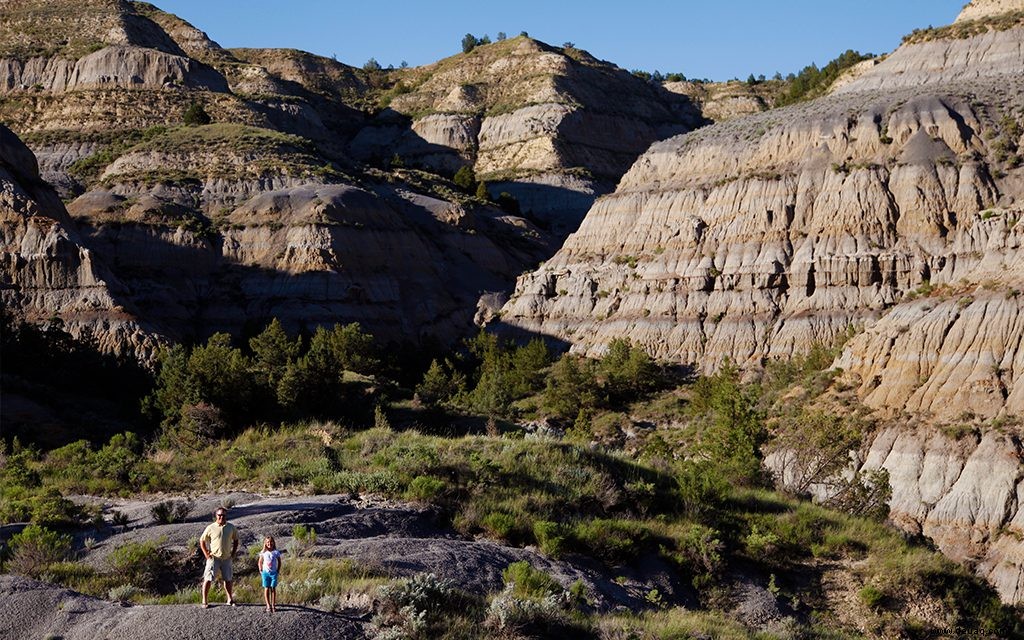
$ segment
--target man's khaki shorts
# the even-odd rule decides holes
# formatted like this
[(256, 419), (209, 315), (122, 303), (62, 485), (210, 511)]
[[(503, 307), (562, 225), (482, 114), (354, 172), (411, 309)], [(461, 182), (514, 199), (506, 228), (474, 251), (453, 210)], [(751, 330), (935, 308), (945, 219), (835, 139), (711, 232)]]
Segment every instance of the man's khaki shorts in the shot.
[(219, 574), (223, 580), (227, 582), (232, 581), (233, 576), (232, 571), (232, 563), (231, 559), (221, 559), (212, 557), (206, 560), (204, 575), (204, 581), (213, 582)]

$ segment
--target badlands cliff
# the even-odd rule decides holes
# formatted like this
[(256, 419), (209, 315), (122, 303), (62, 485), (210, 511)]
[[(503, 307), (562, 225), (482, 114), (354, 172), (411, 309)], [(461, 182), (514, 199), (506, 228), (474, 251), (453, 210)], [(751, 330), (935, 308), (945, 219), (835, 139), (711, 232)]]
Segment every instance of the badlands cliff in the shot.
[[(1017, 3), (974, 3), (963, 12), (959, 30), (921, 34), (825, 98), (720, 124), (653, 145), (625, 175), (615, 193), (598, 200), (580, 227), (542, 268), (519, 279), (516, 292), (500, 313), (505, 328), (543, 333), (582, 353), (599, 354), (613, 337), (629, 337), (657, 356), (714, 371), (726, 358), (755, 370), (767, 359), (788, 357), (856, 332), (835, 363), (882, 424), (921, 423), (912, 429), (894, 427), (877, 433), (863, 457), (864, 468), (886, 467), (893, 485), (892, 517), (899, 525), (932, 538), (949, 555), (969, 563), (994, 583), (1007, 601), (1021, 601), (1024, 567), (1018, 505), (1024, 469), (1017, 415), (1024, 406), (1024, 338), (1020, 218), (1024, 212), (1024, 75), (1024, 27)], [(976, 434), (963, 440), (946, 437), (935, 425)]]
[[(1024, 29), (1016, 28), (967, 39), (907, 45), (833, 96), (720, 124), (653, 145), (625, 175), (615, 193), (598, 201), (579, 229), (541, 269), (520, 279), (515, 295), (503, 311), (503, 322), (568, 341), (577, 352), (599, 353), (612, 337), (629, 336), (658, 356), (713, 369), (726, 357), (746, 366), (807, 350), (813, 343), (830, 343), (850, 327), (861, 327), (889, 313), (909, 294), (946, 284), (945, 292), (992, 281), (961, 303), (963, 314), (997, 297), (991, 308), (1016, 308), (1016, 296), (1006, 296), (1020, 277), (1015, 226), (1024, 195), (1020, 154), (1022, 107), (1021, 46)], [(936, 82), (920, 85), (899, 80), (938, 55), (950, 62)]]
[(396, 154), (409, 161), (448, 171), (469, 163), (495, 194), (506, 190), (519, 199), (521, 206), (565, 233), (574, 230), (595, 196), (611, 191), (619, 177), (652, 142), (700, 126), (702, 118), (690, 99), (638, 78), (577, 48), (555, 48), (524, 36), (476, 47), (472, 51), (422, 67), (400, 71), (388, 108), (352, 142), (353, 152), (360, 156)]
[[(293, 330), (322, 323), (358, 321), (386, 339), (454, 338), (471, 330), (477, 297), (486, 292), (509, 290), (515, 276), (551, 255), (556, 239), (573, 230), (597, 193), (607, 192), (650, 142), (694, 127), (702, 121), (688, 99), (642, 81), (577, 49), (557, 49), (524, 37), (488, 45), (426, 67), (391, 71), (358, 69), (300, 51), (263, 49), (224, 50), (199, 29), (145, 2), (89, 0), (76, 4), (17, 0), (0, 9), (0, 117), (37, 155), (41, 176), (56, 188), (81, 232), (82, 242), (123, 286), (123, 299), (170, 340), (201, 338), (217, 330), (237, 331), (277, 316)], [(506, 190), (519, 198), (519, 209), (542, 227), (456, 190), (437, 171), (449, 176), (461, 165), (473, 165), (494, 198)], [(180, 123), (200, 106), (213, 124), (184, 128)], [(48, 315), (64, 315), (68, 307), (54, 304)], [(19, 288), (45, 288), (47, 284), (21, 282)]]
[(3, 246), (0, 286), (0, 300), (7, 309), (16, 309), (29, 320), (39, 322), (51, 319), (57, 309), (66, 328), (76, 333), (91, 332), (101, 348), (108, 351), (151, 356), (159, 342), (141, 328), (129, 304), (123, 301), (124, 289), (85, 246), (62, 203), (50, 186), (40, 179), (33, 154), (7, 128), (0, 125), (0, 242)]
[[(48, 204), (83, 254), (80, 261), (104, 276), (82, 276), (76, 262), (49, 260), (44, 270), (19, 267), (48, 255), (13, 229), (5, 240), (5, 303), (31, 318), (61, 317), (74, 332), (89, 328), (110, 350), (131, 351), (148, 341), (119, 335), (123, 304), (156, 336), (177, 340), (202, 337), (216, 330), (238, 331), (277, 316), (293, 329), (357, 320), (386, 339), (417, 339), (424, 334), (448, 340), (471, 328), (475, 302), (482, 291), (506, 289), (514, 276), (552, 252), (545, 236), (522, 219), (450, 191), (438, 177), (409, 172), (355, 172), (341, 150), (365, 115), (345, 102), (365, 88), (363, 76), (343, 65), (304, 54), (261, 51), (227, 52), (192, 26), (149, 5), (115, 0), (90, 0), (76, 7), (25, 0), (3, 6), (0, 113), (39, 156), (40, 173), (67, 199), (70, 216), (52, 192)], [(61, 279), (92, 283), (89, 277), (117, 287), (117, 302), (93, 303), (91, 320), (85, 320)], [(31, 152), (4, 145), (2, 156), (11, 167), (37, 167)], [(187, 109), (200, 104), (216, 124), (181, 127)], [(20, 200), (11, 204), (11, 219), (31, 218)]]

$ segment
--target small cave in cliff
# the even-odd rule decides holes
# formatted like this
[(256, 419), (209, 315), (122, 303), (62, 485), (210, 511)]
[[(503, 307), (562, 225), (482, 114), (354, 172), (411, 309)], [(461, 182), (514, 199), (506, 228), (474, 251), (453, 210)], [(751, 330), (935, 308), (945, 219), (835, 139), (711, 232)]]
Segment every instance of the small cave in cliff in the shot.
[(809, 297), (813, 295), (815, 291), (816, 286), (815, 279), (815, 272), (814, 267), (815, 266), (811, 265), (808, 270), (807, 274), (806, 283), (806, 296)]

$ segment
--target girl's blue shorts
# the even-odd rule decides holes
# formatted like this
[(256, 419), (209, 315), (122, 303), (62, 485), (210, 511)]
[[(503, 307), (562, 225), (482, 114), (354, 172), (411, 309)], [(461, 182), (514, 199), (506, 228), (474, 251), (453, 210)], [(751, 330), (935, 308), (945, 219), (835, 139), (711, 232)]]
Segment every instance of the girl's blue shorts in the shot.
[(278, 572), (261, 572), (262, 584), (264, 588), (276, 588), (278, 580)]

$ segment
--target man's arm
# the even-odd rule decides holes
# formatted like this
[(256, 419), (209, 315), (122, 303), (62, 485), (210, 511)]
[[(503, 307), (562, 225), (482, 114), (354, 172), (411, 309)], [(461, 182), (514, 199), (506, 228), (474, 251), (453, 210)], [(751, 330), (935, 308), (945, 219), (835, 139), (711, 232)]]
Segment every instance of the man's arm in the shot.
[(199, 545), (202, 552), (206, 559), (208, 559), (211, 557), (211, 553), (209, 549), (206, 544), (206, 538), (200, 538)]

